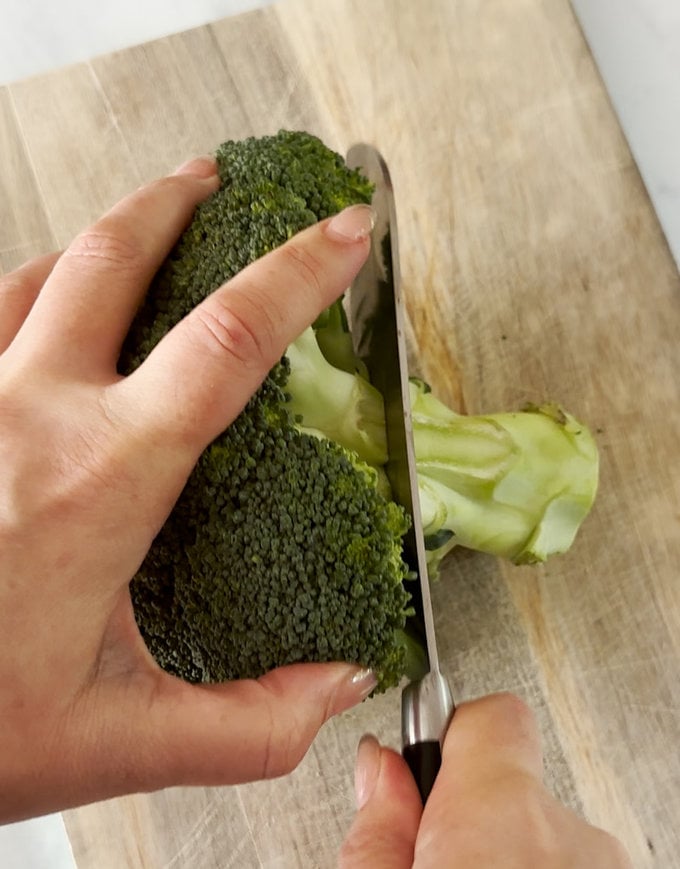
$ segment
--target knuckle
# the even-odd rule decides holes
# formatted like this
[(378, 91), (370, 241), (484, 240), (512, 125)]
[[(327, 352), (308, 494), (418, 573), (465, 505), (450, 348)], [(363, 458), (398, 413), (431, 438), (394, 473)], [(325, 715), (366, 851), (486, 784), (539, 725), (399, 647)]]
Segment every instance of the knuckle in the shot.
[(47, 254), (32, 258), (16, 269), (0, 277), (0, 303), (4, 305), (17, 305), (21, 307), (32, 303), (39, 292), (57, 258), (55, 254)]
[(307, 247), (292, 239), (281, 248), (281, 255), (292, 271), (296, 280), (302, 283), (304, 287), (316, 296), (322, 296), (322, 281), (323, 267), (321, 262)]
[(195, 175), (183, 174), (171, 175), (158, 178), (143, 185), (136, 191), (135, 198), (143, 207), (155, 201), (162, 201), (168, 203), (188, 202), (194, 204), (206, 195), (205, 180)]
[(185, 195), (187, 191), (191, 186), (192, 176), (184, 175), (171, 175), (158, 178), (143, 186), (138, 191), (145, 197), (153, 198), (166, 195), (175, 196)]
[(0, 277), (0, 298), (4, 302), (14, 298), (18, 296), (22, 296), (29, 292), (29, 283), (26, 277), (22, 272), (24, 270), (17, 270)]
[(338, 854), (338, 869), (350, 869), (360, 864), (360, 861), (365, 854), (365, 843), (362, 839), (357, 840), (357, 837), (347, 837), (343, 843)]
[(248, 304), (249, 310), (238, 310), (236, 305), (225, 301), (216, 296), (196, 308), (194, 314), (190, 319), (197, 334), (201, 347), (227, 363), (231, 361), (248, 368), (267, 370), (273, 362), (271, 348), (271, 328), (267, 316), (252, 302)]
[(532, 710), (525, 701), (518, 696), (508, 692), (501, 692), (488, 698), (489, 704), (494, 704), (494, 710), (498, 717), (508, 721), (514, 722), (521, 730), (534, 732), (537, 726), (535, 716)]
[(606, 855), (608, 862), (601, 864), (611, 869), (632, 869), (632, 864), (628, 853), (622, 842), (609, 833), (599, 828), (595, 828), (594, 832), (596, 840), (596, 846), (603, 857)]
[[(460, 704), (460, 720), (467, 738), (479, 740), (481, 732), (499, 768), (520, 769), (530, 773), (537, 778), (542, 774), (542, 752), (540, 732), (537, 721), (531, 709), (520, 697), (509, 693), (499, 693), (473, 701), (469, 704)], [(456, 749), (456, 740), (452, 738), (449, 748), (455, 754)]]
[(299, 765), (305, 755), (307, 746), (302, 744), (298, 735), (293, 734), (292, 730), (287, 727), (284, 732), (276, 734), (270, 731), (263, 769), (263, 779), (277, 778), (290, 773)]
[[(0, 466), (7, 469), (0, 495), (0, 529), (24, 536), (48, 527), (55, 527), (91, 512), (93, 493), (110, 493), (120, 489), (126, 478), (126, 457), (113, 428), (104, 420), (93, 420), (84, 425), (82, 416), (73, 417), (59, 409), (59, 400), (50, 403), (41, 389), (32, 397), (21, 395), (21, 369), (0, 383)], [(36, 430), (51, 446), (48, 456), (36, 450)]]
[(200, 176), (189, 173), (182, 173), (178, 174), (172, 174), (159, 177), (152, 181), (148, 186), (151, 191), (162, 191), (166, 190), (174, 192), (177, 191), (185, 191), (195, 186), (195, 182), (201, 180)]
[(139, 268), (146, 260), (146, 251), (143, 241), (132, 231), (129, 224), (112, 215), (103, 219), (89, 229), (80, 234), (66, 250), (65, 255), (71, 262), (75, 262), (79, 268), (92, 268), (129, 271)]
[[(391, 825), (387, 826), (370, 825), (358, 823), (352, 828), (342, 845), (338, 857), (338, 869), (354, 869), (358, 866), (364, 867), (369, 865), (382, 866), (392, 865), (384, 862), (384, 855), (395, 854), (399, 849), (395, 846), (400, 832)], [(405, 843), (405, 847), (409, 848), (409, 843)]]
[(2, 298), (15, 294), (21, 294), (29, 290), (33, 282), (33, 272), (40, 267), (43, 261), (47, 259), (46, 255), (32, 258), (24, 263), (16, 269), (4, 275), (0, 275), (0, 295)]
[[(262, 760), (262, 769), (261, 778), (266, 779), (276, 778), (290, 773), (297, 767), (304, 757), (320, 725), (313, 717), (291, 709), (285, 690), (285, 685), (280, 683), (276, 669), (255, 683), (262, 694), (263, 717), (266, 721), (266, 737)], [(283, 709), (287, 713), (285, 717), (280, 714)]]

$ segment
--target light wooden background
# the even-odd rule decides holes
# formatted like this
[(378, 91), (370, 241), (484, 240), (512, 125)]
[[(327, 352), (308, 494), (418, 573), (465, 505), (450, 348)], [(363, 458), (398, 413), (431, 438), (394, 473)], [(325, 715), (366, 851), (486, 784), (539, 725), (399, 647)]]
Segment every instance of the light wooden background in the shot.
[[(232, 137), (269, 133), (281, 127), (310, 129), (342, 152), (357, 139), (375, 142), (390, 163), (397, 194), (405, 289), (422, 371), (443, 398), (472, 413), (514, 408), (528, 400), (557, 399), (590, 424), (601, 446), (602, 480), (598, 502), (571, 552), (543, 568), (512, 568), (480, 554), (453, 557), (434, 595), (443, 662), (458, 700), (503, 688), (521, 693), (537, 711), (545, 738), (547, 778), (557, 795), (625, 841), (637, 867), (680, 867), (680, 446), (680, 279), (567, 0), (287, 0), (279, 5), (0, 89), (0, 267), (6, 271), (33, 255), (60, 246), (131, 188)], [(400, 695), (395, 691), (341, 717), (324, 728), (301, 767), (288, 779), (227, 789), (186, 789), (126, 798), (67, 813), (66, 821), (80, 869), (330, 868), (353, 813), (352, 770), (356, 741), (366, 729), (397, 745)]]

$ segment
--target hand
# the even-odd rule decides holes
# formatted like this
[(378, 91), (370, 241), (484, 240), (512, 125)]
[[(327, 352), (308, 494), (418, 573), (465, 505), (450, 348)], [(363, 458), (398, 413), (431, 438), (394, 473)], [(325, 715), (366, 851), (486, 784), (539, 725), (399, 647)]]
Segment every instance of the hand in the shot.
[(510, 695), (497, 695), (458, 707), (444, 743), (442, 766), (424, 810), (414, 781), (403, 759), (393, 751), (381, 747), (372, 736), (361, 741), (357, 759), (356, 785), (359, 810), (342, 850), (340, 866), (346, 869), (507, 869), (633, 869), (619, 841), (589, 825), (556, 801), (542, 785), (542, 756), (534, 718), (521, 701)]
[(195, 161), (124, 199), (60, 255), (45, 256), (0, 279), (0, 823), (124, 793), (182, 784), (223, 784), (283, 774), (297, 765), (324, 720), (361, 700), (375, 685), (372, 675), (347, 664), (297, 665), (279, 669), (260, 679), (213, 686), (191, 686), (161, 671), (149, 654), (135, 625), (128, 586), (203, 449), (235, 418), (289, 343), (348, 286), (366, 257), (369, 245), (367, 208), (351, 209), (310, 229), (245, 270), (213, 294), (163, 339), (141, 367), (125, 379), (115, 372), (120, 345), (151, 278), (190, 219), (196, 205), (219, 187), (215, 163), (208, 158)]

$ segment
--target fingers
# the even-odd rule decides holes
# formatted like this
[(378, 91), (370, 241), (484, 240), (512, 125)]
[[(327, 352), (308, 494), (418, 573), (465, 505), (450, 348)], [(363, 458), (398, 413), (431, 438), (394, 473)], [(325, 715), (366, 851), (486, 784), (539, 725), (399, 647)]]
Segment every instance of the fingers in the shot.
[(350, 284), (367, 256), (374, 212), (366, 206), (354, 206), (327, 221), (314, 225), (254, 263), (204, 301), (159, 343), (141, 367), (113, 389), (127, 406), (129, 419), (141, 419), (148, 438), (163, 443), (176, 454), (178, 445), (187, 447), (193, 463), (203, 449), (235, 418), (289, 344)]
[(537, 725), (529, 709), (518, 698), (505, 694), (461, 705), (454, 716), (444, 744), (442, 766), (424, 810), (414, 852), (414, 869), (431, 869), (445, 865), (491, 869), (498, 866), (540, 866), (549, 869), (568, 866), (572, 869), (589, 869), (593, 866), (624, 869), (628, 866), (610, 840), (553, 799), (542, 783), (542, 759)]
[(0, 278), (0, 353), (4, 352), (12, 341), (26, 318), (46, 280), (60, 256), (58, 252), (43, 255), (33, 259), (14, 271)]
[[(542, 776), (542, 753), (538, 729), (532, 712), (519, 698), (509, 694), (498, 694), (460, 705), (457, 709), (448, 730), (442, 752), (442, 765), (423, 813), (423, 821), (416, 845), (416, 866), (428, 867), (436, 865), (455, 841), (459, 847), (473, 851), (478, 846), (485, 855), (484, 831), (489, 841), (496, 826), (499, 804), (507, 804), (508, 811), (517, 813), (519, 825), (524, 822), (522, 798), (526, 796), (528, 802), (543, 799)], [(483, 861), (480, 855), (479, 866), (495, 865)]]
[(416, 784), (404, 760), (394, 751), (381, 747), (374, 737), (366, 736), (361, 741), (357, 755), (355, 786), (359, 809), (340, 853), (339, 869), (411, 869), (416, 838), (422, 812), (422, 805)]
[(414, 852), (414, 869), (429, 869), (445, 865), (494, 869), (498, 866), (540, 866), (549, 869), (568, 866), (572, 869), (590, 869), (595, 866), (610, 869), (631, 869), (625, 851), (616, 840), (591, 826), (555, 800), (542, 783), (543, 764), (538, 728), (533, 714), (520, 699), (508, 694), (500, 694), (460, 706), (455, 714), (444, 744), (442, 767), (424, 810)]
[(152, 182), (126, 197), (91, 227), (79, 235), (64, 253), (47, 280), (22, 332), (24, 348), (67, 370), (100, 373), (114, 368), (121, 344), (135, 311), (153, 276), (189, 221), (196, 206), (219, 186), (215, 162), (208, 157), (190, 162), (178, 174)]
[(475, 779), (496, 777), (504, 770), (521, 772), (541, 781), (543, 773), (542, 751), (539, 731), (533, 714), (523, 701), (511, 694), (496, 694), (458, 707), (444, 744), (442, 766), (453, 773), (458, 781), (467, 775), (474, 775)]
[[(529, 709), (517, 698), (510, 695), (497, 695), (458, 707), (444, 744), (442, 767), (424, 812), (415, 782), (405, 762), (393, 752), (380, 748), (374, 740), (364, 741), (360, 748), (357, 764), (357, 782), (363, 801), (342, 850), (340, 865), (357, 869), (365, 867), (435, 867), (448, 865), (467, 866), (472, 862), (453, 863), (455, 837), (450, 836), (463, 807), (476, 795), (488, 803), (488, 796), (498, 790), (499, 779), (511, 775), (541, 777), (542, 765), (540, 742), (535, 722)], [(479, 866), (496, 865), (479, 862)]]

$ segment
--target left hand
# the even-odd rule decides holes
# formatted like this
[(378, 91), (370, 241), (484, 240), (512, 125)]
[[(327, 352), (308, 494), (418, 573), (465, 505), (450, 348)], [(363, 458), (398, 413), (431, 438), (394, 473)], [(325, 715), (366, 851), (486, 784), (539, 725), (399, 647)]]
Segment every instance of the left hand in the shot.
[(297, 765), (324, 720), (361, 700), (375, 685), (372, 675), (348, 664), (296, 665), (273, 671), (261, 679), (211, 686), (192, 686), (161, 671), (149, 654), (135, 625), (128, 585), (173, 506), (202, 450), (234, 419), (288, 345), (352, 280), (369, 251), (367, 212), (352, 208), (307, 230), (251, 266), (207, 299), (161, 341), (142, 366), (126, 379), (115, 373), (120, 345), (149, 282), (197, 207), (219, 184), (214, 161), (202, 158), (128, 196), (62, 253), (40, 258), (0, 280), (0, 823), (129, 792), (182, 784), (224, 784), (283, 774)]

